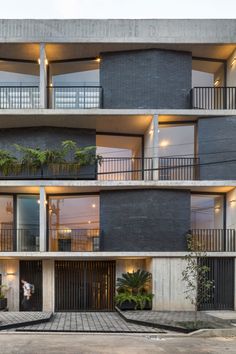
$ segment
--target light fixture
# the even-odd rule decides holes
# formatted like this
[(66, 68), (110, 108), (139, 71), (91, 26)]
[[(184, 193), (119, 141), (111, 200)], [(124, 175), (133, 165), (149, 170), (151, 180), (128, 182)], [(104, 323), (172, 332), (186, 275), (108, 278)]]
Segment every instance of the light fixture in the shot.
[(220, 80), (218, 78), (216, 81), (215, 79), (214, 85), (215, 87), (219, 86), (220, 82)]
[(101, 58), (99, 57), (94, 60), (99, 63), (101, 62)]
[(169, 145), (169, 141), (167, 140), (162, 140), (160, 143), (160, 147), (167, 147)]
[(160, 129), (158, 129), (158, 133), (160, 133)]
[(38, 198), (37, 203), (40, 204), (40, 199), (39, 200)]
[(221, 207), (220, 206), (216, 206), (214, 209), (217, 214), (221, 209)]
[(6, 272), (6, 274), (4, 275), (9, 276), (15, 276), (16, 274), (16, 272)]
[(91, 224), (91, 221), (89, 219), (88, 224)]
[(152, 127), (149, 131), (149, 134), (152, 135), (154, 131), (154, 129)]
[(96, 206), (96, 204), (92, 204), (92, 208), (95, 208)]
[(40, 66), (40, 62), (41, 62), (39, 57), (38, 59), (38, 63)]
[(236, 61), (236, 57), (234, 57), (231, 63), (231, 67), (232, 66), (234, 65)]
[[(47, 205), (48, 203), (47, 199), (46, 201), (45, 199), (44, 204)], [(40, 199), (39, 200), (38, 198), (37, 203), (40, 204)]]
[(62, 231), (66, 234), (68, 234), (72, 232), (72, 230), (68, 228), (66, 229), (65, 229)]
[(230, 204), (236, 204), (236, 200), (230, 200)]
[(48, 60), (49, 59), (45, 58), (45, 65), (48, 65)]

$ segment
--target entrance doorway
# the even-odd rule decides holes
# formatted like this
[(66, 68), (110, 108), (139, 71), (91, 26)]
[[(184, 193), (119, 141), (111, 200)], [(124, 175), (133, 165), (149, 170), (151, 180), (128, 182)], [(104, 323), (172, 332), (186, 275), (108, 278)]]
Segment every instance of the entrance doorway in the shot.
[(214, 281), (214, 286), (211, 291), (209, 299), (200, 305), (199, 310), (234, 310), (234, 258), (221, 258), (211, 257), (213, 258), (201, 259), (198, 261), (210, 268), (208, 275), (209, 279)]
[(29, 261), (25, 261), (21, 260), (20, 263), (20, 285), (19, 283), (20, 289), (20, 311), (24, 311), (24, 309), (22, 305), (23, 295), (23, 290), (21, 282), (21, 279), (23, 279), (34, 286), (34, 292), (31, 297), (30, 302), (30, 311), (42, 311), (42, 261), (38, 260)]
[(115, 261), (55, 261), (55, 311), (110, 311), (114, 310), (115, 278)]

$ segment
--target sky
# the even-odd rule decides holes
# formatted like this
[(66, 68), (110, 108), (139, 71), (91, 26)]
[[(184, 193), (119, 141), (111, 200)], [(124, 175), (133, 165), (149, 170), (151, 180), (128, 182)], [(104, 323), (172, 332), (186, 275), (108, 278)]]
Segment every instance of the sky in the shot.
[(0, 0), (0, 18), (4, 19), (15, 18), (21, 19), (24, 18), (39, 18), (43, 19), (52, 18), (58, 19), (83, 18), (92, 18), (96, 19), (103, 18), (236, 18), (236, 0)]

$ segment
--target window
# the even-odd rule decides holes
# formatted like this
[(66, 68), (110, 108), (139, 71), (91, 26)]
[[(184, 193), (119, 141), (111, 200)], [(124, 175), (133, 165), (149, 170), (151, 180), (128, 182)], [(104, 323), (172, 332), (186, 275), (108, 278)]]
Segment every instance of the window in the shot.
[(201, 194), (191, 195), (191, 229), (220, 229), (224, 228), (224, 196), (222, 195)]

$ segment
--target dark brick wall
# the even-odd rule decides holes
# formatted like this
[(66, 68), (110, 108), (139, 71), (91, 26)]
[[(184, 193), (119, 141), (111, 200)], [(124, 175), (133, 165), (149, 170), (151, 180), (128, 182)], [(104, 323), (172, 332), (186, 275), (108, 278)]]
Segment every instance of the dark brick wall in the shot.
[(174, 108), (190, 108), (190, 94), (191, 84), (192, 62), (191, 53), (183, 52), (156, 50), (118, 52), (116, 53), (101, 53), (100, 78), (100, 82), (103, 89), (103, 108)]
[[(216, 180), (221, 179), (225, 180), (236, 179), (236, 121), (236, 117), (211, 117), (209, 118), (199, 119), (198, 124), (198, 148), (201, 166), (200, 167), (200, 178), (204, 180)], [(235, 160), (230, 163), (219, 163), (213, 164), (216, 162), (224, 161), (227, 160)]]
[(190, 227), (190, 191), (162, 190), (124, 190), (122, 191), (103, 191), (100, 195), (100, 226), (102, 231), (101, 242), (101, 248), (105, 251), (182, 251), (186, 249), (186, 234)]
[[(62, 141), (68, 140), (72, 140), (77, 142), (78, 146), (87, 146), (96, 145), (96, 131), (94, 130), (79, 129), (50, 127), (31, 127), (28, 128), (0, 129), (0, 149), (3, 149), (13, 151), (16, 156), (19, 155), (13, 145), (18, 144), (28, 147), (34, 148), (39, 147), (44, 149), (47, 148), (55, 149), (60, 147)], [(95, 178), (95, 171), (94, 166), (88, 166), (80, 168), (82, 169), (80, 171), (81, 179), (83, 175), (85, 179)]]

